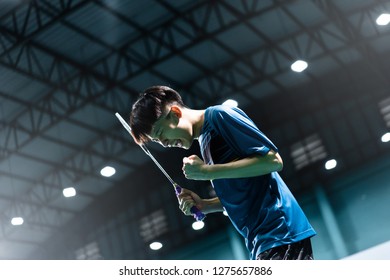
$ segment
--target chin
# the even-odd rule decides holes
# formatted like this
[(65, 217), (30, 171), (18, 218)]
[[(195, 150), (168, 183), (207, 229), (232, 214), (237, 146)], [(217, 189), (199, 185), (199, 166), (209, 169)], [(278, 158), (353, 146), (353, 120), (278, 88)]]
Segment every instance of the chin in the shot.
[(181, 148), (187, 150), (191, 147), (192, 142), (190, 143), (186, 141), (187, 142), (183, 142), (183, 144)]

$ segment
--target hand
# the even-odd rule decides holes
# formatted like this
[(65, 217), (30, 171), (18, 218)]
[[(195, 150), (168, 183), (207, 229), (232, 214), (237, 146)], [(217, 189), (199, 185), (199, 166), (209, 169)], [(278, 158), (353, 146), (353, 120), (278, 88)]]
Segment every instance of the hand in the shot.
[(187, 189), (183, 188), (182, 189), (181, 193), (177, 196), (179, 204), (179, 207), (184, 214), (187, 215), (192, 215), (191, 211), (189, 210), (194, 206), (196, 206), (200, 211), (202, 207), (203, 209), (203, 200), (195, 193)]
[(187, 179), (200, 180), (209, 180), (209, 178), (207, 178), (207, 165), (196, 155), (191, 155), (191, 156), (183, 158), (183, 165), (182, 169), (184, 174)]

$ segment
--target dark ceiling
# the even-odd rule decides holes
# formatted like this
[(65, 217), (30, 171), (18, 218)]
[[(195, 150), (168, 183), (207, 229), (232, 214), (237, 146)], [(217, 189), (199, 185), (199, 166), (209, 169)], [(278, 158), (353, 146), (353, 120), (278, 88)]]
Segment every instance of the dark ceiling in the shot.
[[(127, 230), (118, 244), (105, 245), (110, 253), (104, 258), (164, 258), (164, 255), (151, 255), (144, 244), (157, 236), (169, 240), (172, 251), (189, 241), (202, 236), (189, 229), (192, 219), (181, 215), (169, 184), (158, 170), (133, 142), (114, 116), (116, 111), (127, 118), (132, 104), (143, 89), (156, 84), (168, 85), (180, 91), (187, 106), (199, 109), (222, 102), (229, 98), (235, 99), (279, 148), (285, 165), (282, 175), (297, 195), (309, 192), (315, 184), (326, 185), (381, 157), (390, 156), (389, 148), (379, 140), (390, 127), (390, 66), (390, 27), (376, 25), (378, 15), (390, 11), (390, 1), (372, 0), (329, 0), (177, 1), (170, 0), (114, 1), (82, 1), (62, 0), (20, 1), (1, 0), (0, 5), (0, 245), (0, 259), (41, 258), (77, 258), (69, 252), (95, 244), (90, 241), (99, 238), (101, 247), (113, 231)], [(198, 152), (195, 146), (190, 151), (174, 150), (169, 152), (152, 143), (149, 148), (177, 182), (206, 196), (213, 195), (209, 183), (186, 181), (181, 173), (181, 157)], [(213, 232), (228, 224), (226, 216), (209, 215), (205, 234)], [(290, 65), (297, 59), (308, 61), (308, 68), (302, 73), (291, 72)], [(116, 175), (107, 179), (98, 173), (105, 164), (116, 168)], [(338, 160), (337, 168), (333, 172), (324, 171), (323, 162), (331, 157)], [(74, 185), (78, 196), (65, 198), (61, 190)], [(24, 217), (23, 226), (14, 226), (9, 222), (14, 217)], [(165, 221), (157, 228), (149, 225), (159, 219)], [(108, 236), (104, 242), (100, 236)]]

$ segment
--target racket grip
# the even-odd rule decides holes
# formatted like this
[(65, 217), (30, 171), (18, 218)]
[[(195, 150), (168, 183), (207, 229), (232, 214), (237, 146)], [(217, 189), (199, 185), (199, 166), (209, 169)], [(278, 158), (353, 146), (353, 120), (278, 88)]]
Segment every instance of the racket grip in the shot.
[[(193, 215), (193, 216), (197, 221), (201, 221), (207, 216), (204, 213), (199, 210), (196, 206), (192, 206), (190, 210)], [(175, 184), (174, 183), (175, 191), (176, 195), (179, 195), (181, 193), (182, 189), (179, 185)]]

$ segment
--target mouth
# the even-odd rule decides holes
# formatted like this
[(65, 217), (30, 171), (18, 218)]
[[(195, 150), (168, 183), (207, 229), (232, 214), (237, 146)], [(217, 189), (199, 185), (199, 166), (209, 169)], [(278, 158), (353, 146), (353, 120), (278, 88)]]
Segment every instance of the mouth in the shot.
[(183, 142), (179, 139), (176, 140), (171, 142), (164, 145), (164, 146), (169, 147), (175, 147), (182, 148), (183, 146)]
[(175, 147), (182, 148), (183, 146), (183, 145), (182, 141), (178, 139), (178, 140), (175, 141), (174, 144)]

